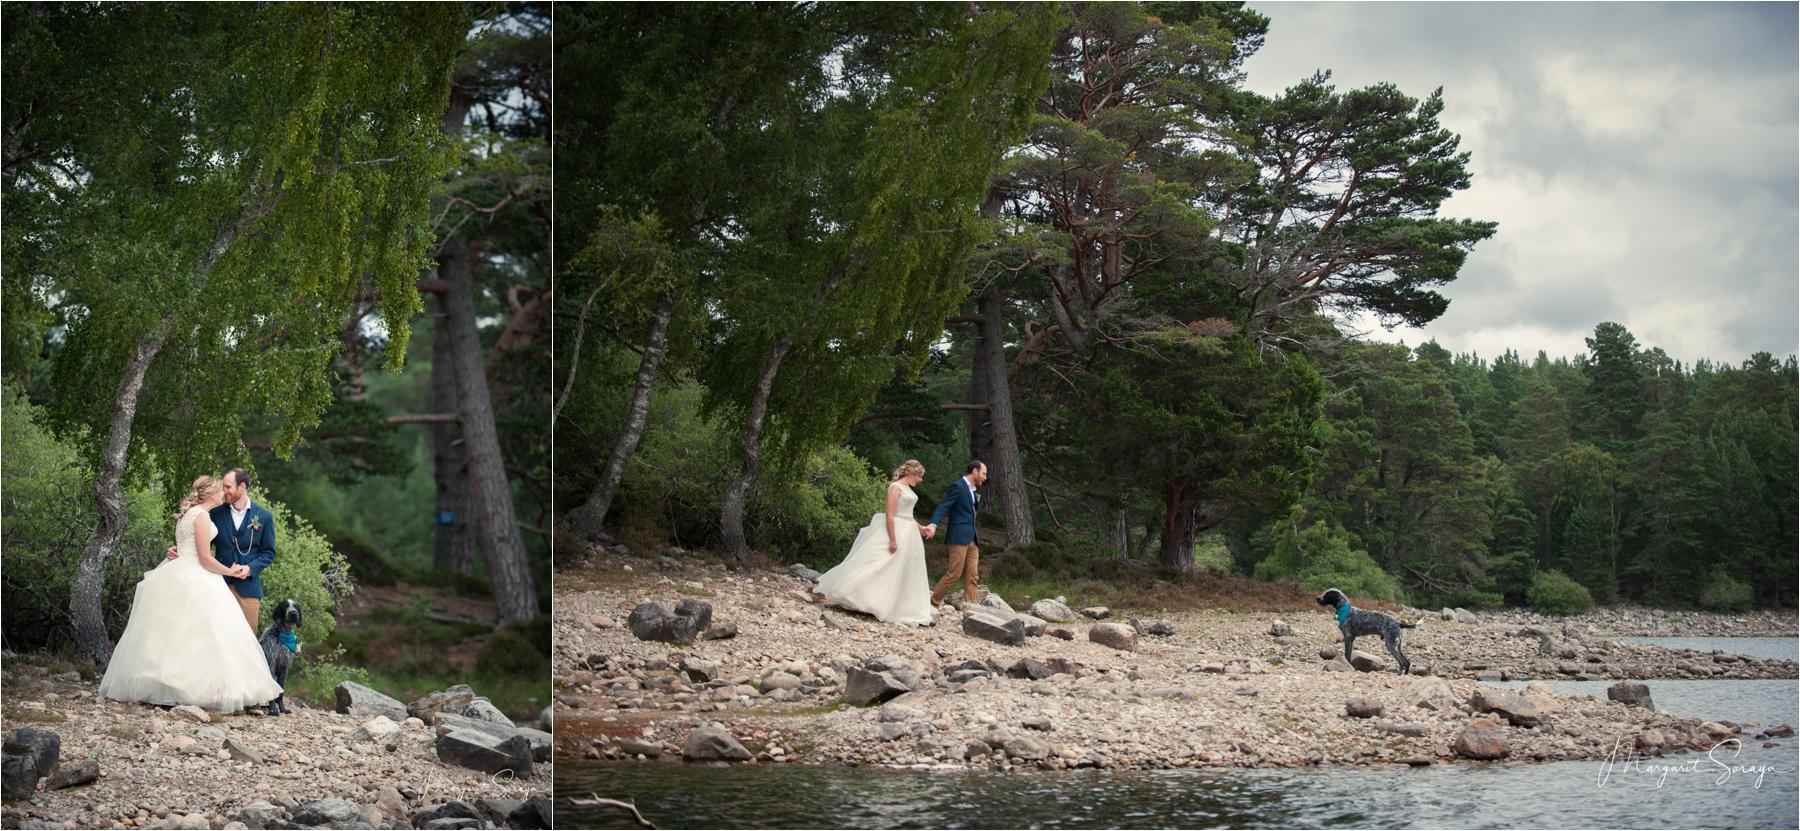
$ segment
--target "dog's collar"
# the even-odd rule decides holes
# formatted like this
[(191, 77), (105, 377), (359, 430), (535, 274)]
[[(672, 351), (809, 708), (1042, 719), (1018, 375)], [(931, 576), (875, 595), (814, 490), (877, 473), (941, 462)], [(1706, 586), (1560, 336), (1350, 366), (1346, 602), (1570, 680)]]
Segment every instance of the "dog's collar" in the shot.
[(279, 641), (292, 651), (298, 654), (299, 646), (297, 635), (293, 630), (279, 632), (277, 636)]
[(1337, 621), (1341, 626), (1353, 609), (1352, 605), (1347, 600), (1336, 608), (1336, 613)]

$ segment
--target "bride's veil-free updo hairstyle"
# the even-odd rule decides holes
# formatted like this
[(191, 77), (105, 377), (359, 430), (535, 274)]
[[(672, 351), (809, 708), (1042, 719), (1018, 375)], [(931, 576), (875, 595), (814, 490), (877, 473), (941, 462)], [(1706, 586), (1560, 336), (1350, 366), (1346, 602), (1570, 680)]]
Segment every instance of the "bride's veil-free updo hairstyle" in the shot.
[(925, 473), (925, 469), (919, 461), (915, 459), (909, 459), (893, 471), (890, 481), (897, 481), (909, 475), (916, 475), (923, 477)]
[(192, 507), (208, 500), (213, 493), (222, 489), (223, 483), (221, 479), (208, 475), (202, 475), (195, 480), (190, 491), (182, 500), (179, 507), (174, 516), (178, 521)]

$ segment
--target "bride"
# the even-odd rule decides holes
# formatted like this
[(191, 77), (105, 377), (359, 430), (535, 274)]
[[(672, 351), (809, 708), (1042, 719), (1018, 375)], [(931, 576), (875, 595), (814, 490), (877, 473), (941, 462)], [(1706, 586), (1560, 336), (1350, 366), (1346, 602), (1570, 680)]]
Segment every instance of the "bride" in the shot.
[(868, 525), (861, 529), (844, 560), (820, 577), (815, 590), (834, 604), (871, 614), (883, 622), (931, 624), (932, 612), (921, 525), (912, 516), (918, 498), (912, 489), (922, 480), (925, 470), (917, 460), (908, 460), (894, 471), (887, 493), (885, 513), (874, 515)]
[(130, 616), (99, 687), (101, 698), (165, 705), (194, 705), (223, 714), (271, 701), (283, 691), (270, 674), (264, 654), (222, 576), (234, 573), (211, 555), (211, 542), (216, 532), (208, 511), (222, 502), (223, 481), (211, 476), (200, 476), (180, 505), (176, 530), (177, 559), (163, 561), (138, 583)]

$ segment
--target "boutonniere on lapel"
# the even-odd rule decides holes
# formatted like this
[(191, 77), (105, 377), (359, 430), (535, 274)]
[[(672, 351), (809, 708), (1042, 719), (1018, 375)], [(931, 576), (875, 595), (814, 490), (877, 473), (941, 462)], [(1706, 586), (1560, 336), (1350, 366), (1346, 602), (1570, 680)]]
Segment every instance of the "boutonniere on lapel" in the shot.
[(253, 536), (262, 529), (262, 522), (260, 516), (252, 516), (249, 520), (248, 527)]

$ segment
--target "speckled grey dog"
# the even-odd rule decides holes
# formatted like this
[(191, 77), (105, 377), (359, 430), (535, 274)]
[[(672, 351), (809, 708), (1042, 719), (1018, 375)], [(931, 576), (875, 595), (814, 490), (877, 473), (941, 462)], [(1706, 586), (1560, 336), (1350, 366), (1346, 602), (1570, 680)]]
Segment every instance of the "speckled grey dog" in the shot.
[(297, 632), (302, 616), (299, 604), (290, 598), (276, 605), (270, 621), (261, 634), (259, 641), (272, 677), (284, 691), (265, 706), (264, 712), (269, 715), (279, 715), (288, 711), (285, 705), (285, 684), (290, 667), (299, 650)]
[(1344, 655), (1347, 662), (1351, 659), (1354, 639), (1363, 635), (1381, 636), (1388, 651), (1396, 660), (1401, 674), (1406, 675), (1410, 670), (1410, 661), (1401, 649), (1402, 630), (1416, 627), (1418, 623), (1403, 623), (1390, 616), (1380, 612), (1355, 609), (1342, 591), (1334, 587), (1327, 590), (1316, 599), (1319, 604), (1334, 607), (1340, 631), (1344, 640)]

